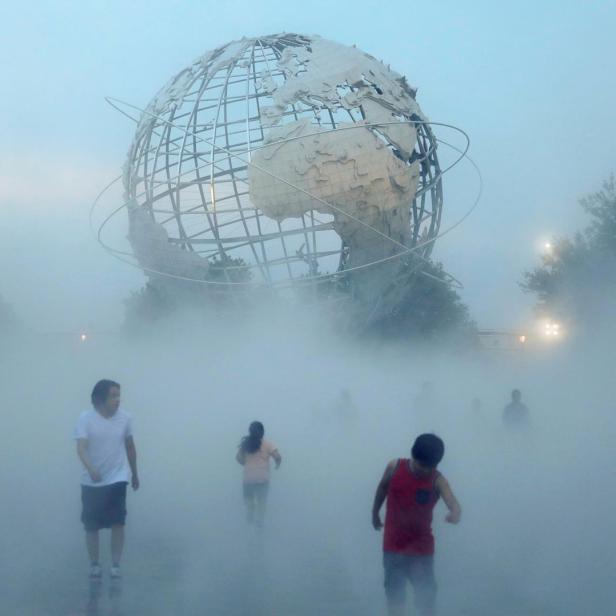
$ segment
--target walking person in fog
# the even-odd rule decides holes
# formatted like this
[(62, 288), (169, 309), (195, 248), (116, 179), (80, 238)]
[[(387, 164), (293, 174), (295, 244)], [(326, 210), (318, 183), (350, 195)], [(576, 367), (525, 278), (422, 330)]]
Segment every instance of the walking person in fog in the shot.
[(280, 466), (282, 459), (275, 445), (264, 438), (265, 429), (261, 422), (255, 421), (250, 424), (248, 435), (243, 438), (239, 446), (236, 456), (237, 462), (243, 466), (243, 495), (246, 508), (247, 520), (250, 524), (254, 523), (259, 529), (263, 526), (270, 476), (270, 458), (273, 458), (277, 470)]
[(383, 548), (384, 582), (389, 616), (400, 616), (406, 612), (406, 585), (409, 581), (413, 587), (418, 613), (422, 616), (434, 616), (437, 590), (434, 574), (433, 556), (434, 552), (434, 538), (432, 532), (432, 511), (441, 496), (449, 511), (445, 521), (457, 525), (461, 516), (461, 508), (447, 481), (436, 469), (444, 454), (444, 445), (442, 440), (434, 434), (422, 434), (416, 440), (411, 451), (411, 459), (402, 458), (389, 462), (377, 488), (372, 511), (372, 524), (377, 531), (383, 528), (379, 511), (387, 499)]
[(94, 387), (91, 395), (92, 409), (81, 413), (75, 431), (78, 456), (84, 466), (81, 481), (82, 512), (81, 519), (85, 529), (87, 550), (90, 560), (90, 578), (100, 578), (102, 574), (99, 558), (99, 530), (105, 528), (111, 528), (111, 549), (112, 563), (110, 574), (112, 578), (121, 578), (120, 564), (124, 543), (124, 528), (126, 516), (126, 492), (129, 481), (135, 491), (140, 487), (137, 469), (137, 456), (129, 414), (120, 409), (120, 384), (110, 380), (100, 380)]
[(529, 409), (522, 401), (522, 395), (519, 389), (514, 389), (511, 394), (511, 402), (504, 407), (503, 414), (503, 423), (509, 428), (526, 428), (530, 425)]

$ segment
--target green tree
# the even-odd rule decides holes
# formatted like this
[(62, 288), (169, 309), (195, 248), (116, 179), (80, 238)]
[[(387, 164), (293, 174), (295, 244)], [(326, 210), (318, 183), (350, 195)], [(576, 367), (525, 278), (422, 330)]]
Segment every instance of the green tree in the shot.
[(612, 174), (599, 191), (591, 194), (580, 200), (580, 205), (590, 217), (590, 224), (571, 238), (560, 238), (555, 242), (551, 251), (543, 256), (541, 264), (532, 270), (525, 272), (521, 284), (523, 290), (537, 297), (536, 309), (539, 314), (559, 319), (577, 329), (594, 325), (597, 320), (613, 314), (616, 303), (616, 178)]
[(172, 313), (176, 307), (176, 303), (167, 286), (159, 284), (155, 281), (148, 281), (145, 286), (138, 291), (132, 292), (129, 298), (125, 300), (125, 325), (129, 331), (137, 331), (143, 327), (156, 321)]
[(476, 341), (476, 326), (470, 317), (468, 309), (453, 286), (447, 280), (442, 264), (431, 262), (421, 264), (421, 272), (415, 275), (411, 284), (396, 309), (376, 326), (376, 330), (383, 334), (422, 342), (453, 342), (469, 347)]
[[(242, 288), (222, 292), (219, 286), (205, 284), (197, 280), (193, 281), (180, 280), (172, 278), (157, 277), (149, 280), (139, 291), (133, 292), (125, 301), (125, 328), (130, 332), (135, 332), (171, 315), (181, 308), (192, 307), (199, 310), (205, 307), (210, 309), (222, 305), (237, 305), (240, 300), (236, 297), (237, 291), (241, 292)], [(206, 280), (212, 282), (249, 282), (253, 275), (243, 259), (226, 257), (222, 259), (215, 259), (210, 262), (210, 268)]]

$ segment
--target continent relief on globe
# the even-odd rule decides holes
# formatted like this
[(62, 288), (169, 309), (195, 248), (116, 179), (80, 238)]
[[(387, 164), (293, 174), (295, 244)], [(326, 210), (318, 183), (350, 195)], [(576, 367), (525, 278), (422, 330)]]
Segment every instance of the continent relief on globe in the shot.
[[(311, 210), (334, 216), (334, 228), (348, 244), (354, 244), (353, 237), (358, 231), (362, 237), (371, 226), (406, 246), (410, 232), (409, 206), (415, 195), (419, 177), (419, 163), (408, 164), (396, 157), (386, 143), (363, 124), (341, 124), (334, 130), (320, 130), (306, 119), (271, 129), (263, 147), (253, 152), (249, 172), (249, 188), (251, 201), (266, 216), (280, 222), (290, 218), (300, 217)], [(372, 239), (382, 243), (386, 239), (372, 231)], [(404, 126), (410, 132), (414, 132), (412, 128)]]

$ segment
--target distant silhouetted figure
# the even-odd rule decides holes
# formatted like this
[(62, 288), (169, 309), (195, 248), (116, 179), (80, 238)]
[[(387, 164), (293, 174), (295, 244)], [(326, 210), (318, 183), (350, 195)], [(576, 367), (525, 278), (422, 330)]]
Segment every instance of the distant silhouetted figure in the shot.
[(423, 432), (432, 432), (441, 431), (444, 427), (444, 410), (436, 392), (433, 382), (427, 380), (422, 382), (420, 389), (414, 397), (412, 401), (411, 413), (412, 427), (412, 431)]
[(521, 398), (522, 398), (520, 390), (514, 389), (511, 395), (511, 402), (504, 408), (503, 415), (503, 421), (506, 426), (515, 427), (529, 426), (529, 411), (526, 405), (522, 403)]
[(422, 384), (421, 389), (415, 397), (413, 401), (413, 410), (423, 414), (425, 413), (430, 414), (436, 410), (437, 404), (436, 396), (435, 396), (433, 383), (430, 381), (424, 381)]
[(357, 408), (350, 391), (346, 388), (343, 388), (340, 392), (339, 396), (334, 405), (333, 409), (335, 418), (346, 428), (352, 425), (357, 420)]
[(264, 427), (261, 422), (255, 421), (249, 425), (249, 434), (242, 439), (235, 459), (244, 467), (243, 488), (243, 495), (246, 508), (247, 522), (255, 523), (257, 527), (262, 527), (264, 518), (270, 475), (270, 458), (274, 458), (277, 470), (281, 463), (282, 459), (275, 445), (264, 439)]
[(470, 409), (470, 415), (473, 421), (479, 421), (483, 422), (485, 420), (485, 416), (483, 410), (483, 404), (481, 398), (476, 397), (471, 400)]

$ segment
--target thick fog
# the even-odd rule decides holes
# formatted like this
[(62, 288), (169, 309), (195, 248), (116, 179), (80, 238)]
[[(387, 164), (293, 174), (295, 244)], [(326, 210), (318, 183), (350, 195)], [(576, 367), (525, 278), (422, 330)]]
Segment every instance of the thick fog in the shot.
[[(243, 321), (213, 319), (204, 326), (187, 314), (159, 326), (143, 337), (94, 336), (84, 342), (70, 338), (28, 338), (2, 349), (3, 447), (2, 482), (2, 614), (80, 614), (96, 594), (101, 614), (383, 614), (381, 534), (372, 529), (370, 512), (375, 489), (388, 460), (407, 456), (417, 433), (434, 430), (445, 440), (446, 454), (440, 467), (464, 508), (459, 526), (444, 524), (446, 509), (441, 502), (435, 510), (436, 561), (440, 614), (606, 614), (616, 598), (611, 580), (615, 569), (613, 515), (616, 499), (613, 478), (616, 425), (610, 379), (610, 345), (573, 345), (550, 351), (456, 353), (352, 341), (337, 334), (313, 315), (269, 309)], [(91, 588), (87, 579), (87, 560), (79, 518), (79, 465), (71, 432), (80, 411), (88, 409), (91, 385), (104, 376), (122, 383), (122, 407), (133, 416), (141, 479), (141, 490), (129, 494), (124, 579), (119, 588)], [(273, 473), (265, 527), (261, 536), (245, 523), (241, 491), (241, 468), (234, 460), (237, 444), (253, 419), (260, 419), (284, 458), (281, 468)], [(532, 415), (530, 431), (506, 431), (500, 416), (512, 388), (519, 387)], [(420, 404), (417, 397), (425, 381), (434, 383), (433, 398)], [(107, 535), (103, 532), (102, 563), (108, 567)], [(475, 396), (482, 400), (479, 413), (470, 405)], [(341, 408), (345, 388), (352, 402)]]
[[(523, 349), (460, 349), (356, 338), (344, 333), (314, 309), (277, 303), (223, 316), (179, 312), (136, 333), (123, 330), (125, 300), (146, 283), (142, 272), (117, 261), (99, 247), (89, 225), (90, 207), (98, 192), (119, 173), (136, 126), (104, 103), (107, 95), (144, 109), (160, 86), (199, 55), (237, 38), (287, 31), (314, 34), (365, 50), (408, 78), (429, 120), (457, 125), (471, 136), (470, 153), (484, 176), (480, 206), (454, 231), (436, 242), (433, 256), (465, 286), (458, 292), (479, 328), (532, 331), (534, 297), (520, 292), (522, 273), (539, 263), (538, 244), (581, 230), (589, 222), (576, 201), (599, 187), (616, 167), (616, 87), (609, 61), (616, 54), (615, 9), (610, 3), (545, 2), (408, 4), (313, 0), (208, 2), (40, 2), (3, 5), (0, 29), (5, 95), (0, 100), (0, 309), (9, 304), (16, 317), (0, 334), (0, 616), (28, 616), (311, 615), (372, 616), (385, 613), (381, 534), (371, 527), (371, 507), (377, 485), (389, 460), (407, 456), (417, 434), (433, 430), (445, 440), (445, 456), (440, 466), (463, 508), (459, 525), (446, 524), (444, 503), (436, 505), (434, 521), (439, 615), (555, 616), (612, 614), (616, 602), (615, 475), (616, 401), (613, 372), (616, 331), (611, 315), (554, 345), (529, 344)], [(90, 389), (102, 377), (122, 384), (122, 407), (132, 415), (142, 488), (128, 494), (127, 537), (121, 582), (109, 583), (108, 531), (102, 532), (103, 583), (90, 583), (80, 510), (80, 466), (72, 433), (80, 413), (90, 407)], [(284, 459), (273, 473), (263, 533), (246, 524), (237, 447), (252, 420), (260, 420)], [(443, 229), (456, 225), (474, 202), (478, 181), (470, 166), (464, 162), (444, 177)], [(530, 411), (529, 430), (506, 430), (501, 413), (517, 387)], [(122, 210), (109, 227), (109, 245), (126, 249), (127, 218)], [(95, 216), (98, 223), (124, 201), (119, 183)], [(432, 383), (432, 398), (420, 397), (426, 382)], [(446, 142), (452, 133), (436, 132)]]

